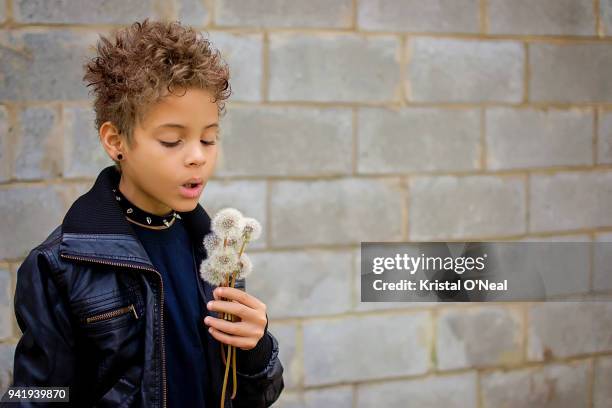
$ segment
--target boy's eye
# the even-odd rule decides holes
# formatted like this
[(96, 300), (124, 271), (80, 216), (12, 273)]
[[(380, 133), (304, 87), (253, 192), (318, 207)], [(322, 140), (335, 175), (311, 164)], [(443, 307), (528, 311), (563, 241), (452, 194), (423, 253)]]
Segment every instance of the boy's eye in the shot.
[[(160, 141), (161, 144), (166, 147), (173, 147), (177, 146), (180, 142), (181, 141), (173, 142), (166, 142)], [(201, 142), (206, 145), (214, 145), (217, 143), (214, 141), (208, 141), (202, 140)]]

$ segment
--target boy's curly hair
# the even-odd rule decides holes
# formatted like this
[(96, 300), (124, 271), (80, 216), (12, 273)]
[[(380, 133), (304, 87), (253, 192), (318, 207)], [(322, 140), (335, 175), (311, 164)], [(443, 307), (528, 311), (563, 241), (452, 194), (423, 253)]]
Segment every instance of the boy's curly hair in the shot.
[(224, 101), (230, 97), (229, 68), (218, 50), (196, 30), (177, 21), (164, 22), (151, 21), (147, 18), (141, 21), (115, 31), (112, 39), (101, 35), (97, 45), (97, 54), (84, 65), (85, 73), (83, 80), (87, 82), (87, 87), (93, 87), (94, 95), (95, 124), (97, 131), (105, 121), (111, 121), (117, 128), (120, 133), (126, 136), (128, 145), (132, 145), (134, 124), (143, 119), (148, 109), (157, 101), (168, 93), (173, 93), (174, 88), (183, 88), (194, 87), (208, 90), (213, 96), (218, 106), (219, 115), (225, 112)]

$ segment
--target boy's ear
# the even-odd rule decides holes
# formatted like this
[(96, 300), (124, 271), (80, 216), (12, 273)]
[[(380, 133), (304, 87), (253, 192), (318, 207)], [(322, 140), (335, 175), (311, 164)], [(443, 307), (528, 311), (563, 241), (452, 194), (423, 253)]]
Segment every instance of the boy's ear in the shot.
[(111, 159), (115, 160), (119, 153), (125, 153), (125, 148), (123, 139), (115, 126), (109, 121), (102, 124), (99, 130), (100, 141), (102, 145)]

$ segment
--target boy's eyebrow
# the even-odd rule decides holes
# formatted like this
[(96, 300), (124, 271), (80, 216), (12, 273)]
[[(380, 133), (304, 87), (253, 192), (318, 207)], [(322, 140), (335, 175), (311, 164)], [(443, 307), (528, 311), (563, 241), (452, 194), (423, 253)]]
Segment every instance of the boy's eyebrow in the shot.
[[(158, 126), (154, 129), (156, 129), (164, 127), (170, 127), (184, 129), (187, 127), (183, 125), (175, 123), (167, 123)], [(213, 123), (212, 123), (202, 128), (204, 129), (201, 130), (205, 130), (211, 128), (216, 127), (218, 128), (219, 126), (217, 122)]]

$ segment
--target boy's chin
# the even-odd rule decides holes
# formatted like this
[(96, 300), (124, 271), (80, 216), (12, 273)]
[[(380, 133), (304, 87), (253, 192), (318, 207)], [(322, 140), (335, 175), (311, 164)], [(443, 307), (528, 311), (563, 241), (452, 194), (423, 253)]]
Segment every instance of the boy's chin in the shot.
[(179, 202), (172, 206), (173, 209), (178, 212), (189, 212), (193, 210), (197, 207), (198, 203), (198, 199), (195, 199), (191, 200), (184, 200), (184, 202)]

